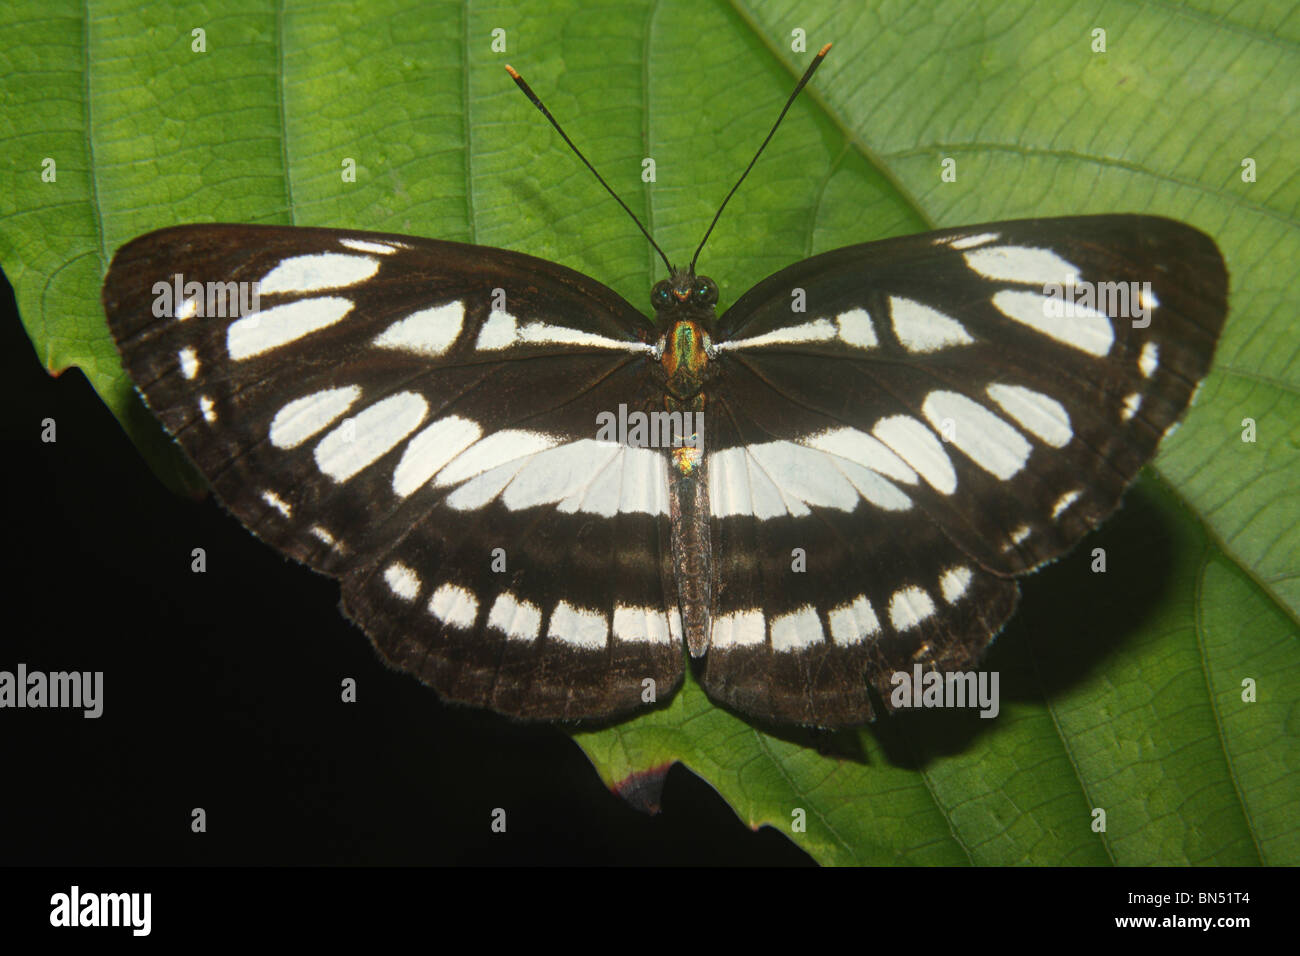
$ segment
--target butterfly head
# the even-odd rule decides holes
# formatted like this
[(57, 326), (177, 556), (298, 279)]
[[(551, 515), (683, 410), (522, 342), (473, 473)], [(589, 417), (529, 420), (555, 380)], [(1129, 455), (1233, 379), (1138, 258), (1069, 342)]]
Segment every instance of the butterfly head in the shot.
[(652, 288), (651, 300), (656, 313), (665, 320), (672, 321), (682, 318), (712, 318), (718, 295), (717, 285), (710, 277), (694, 275), (692, 271), (684, 269), (674, 269), (670, 278), (659, 282)]

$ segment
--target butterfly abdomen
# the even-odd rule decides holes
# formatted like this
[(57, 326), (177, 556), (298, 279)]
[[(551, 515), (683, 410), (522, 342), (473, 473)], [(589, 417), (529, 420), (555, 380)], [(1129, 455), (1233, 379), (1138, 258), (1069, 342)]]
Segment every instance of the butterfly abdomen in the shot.
[(705, 460), (702, 448), (686, 445), (674, 449), (669, 470), (669, 495), (672, 559), (686, 641), (692, 657), (700, 657), (707, 651), (711, 625), (713, 560), (710, 533), (710, 511)]

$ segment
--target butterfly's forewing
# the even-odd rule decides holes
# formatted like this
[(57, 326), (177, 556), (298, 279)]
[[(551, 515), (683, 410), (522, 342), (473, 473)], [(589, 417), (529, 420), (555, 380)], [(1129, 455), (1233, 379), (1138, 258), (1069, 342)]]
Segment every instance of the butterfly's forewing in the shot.
[[(859, 723), (871, 714), (863, 673), (888, 703), (892, 674), (919, 664), (947, 671), (971, 667), (1013, 610), (1018, 592), (1014, 578), (1060, 555), (1109, 514), (1168, 429), (1181, 417), (1207, 371), (1226, 312), (1227, 275), (1212, 240), (1184, 224), (1155, 217), (1101, 216), (997, 223), (847, 247), (805, 260), (762, 281), (719, 318), (715, 339), (719, 376), (711, 383), (706, 426), (718, 602), (703, 683), (715, 698), (764, 717), (828, 725)], [(1124, 283), (1129, 313), (1113, 318), (1079, 297), (1087, 283)], [(1059, 316), (1044, 296), (1070, 292), (1071, 311)]]
[[(104, 285), (104, 305), (125, 365), (149, 405), (211, 483), (220, 500), (254, 533), (287, 554), (342, 581), (344, 607), (390, 662), (414, 673), (451, 699), (536, 718), (606, 717), (641, 705), (648, 678), (666, 695), (682, 678), (682, 658), (675, 620), (663, 610), (676, 604), (666, 554), (666, 478), (661, 453), (595, 443), (598, 412), (655, 406), (644, 371), (649, 324), (612, 290), (560, 266), (508, 251), (400, 236), (300, 228), (200, 225), (162, 230), (134, 240), (117, 252)], [(260, 283), (260, 311), (220, 317), (205, 284), (201, 307), (183, 283)]]

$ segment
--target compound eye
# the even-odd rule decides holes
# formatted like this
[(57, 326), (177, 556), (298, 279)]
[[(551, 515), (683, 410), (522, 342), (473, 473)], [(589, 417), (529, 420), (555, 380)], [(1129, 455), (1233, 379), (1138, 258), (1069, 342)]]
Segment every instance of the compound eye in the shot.
[(716, 303), (718, 298), (718, 289), (715, 283), (707, 277), (699, 277), (696, 282), (693, 294), (696, 303), (703, 305), (712, 305)]
[(664, 308), (671, 304), (672, 298), (669, 282), (661, 281), (652, 288), (651, 295), (652, 306), (656, 309)]

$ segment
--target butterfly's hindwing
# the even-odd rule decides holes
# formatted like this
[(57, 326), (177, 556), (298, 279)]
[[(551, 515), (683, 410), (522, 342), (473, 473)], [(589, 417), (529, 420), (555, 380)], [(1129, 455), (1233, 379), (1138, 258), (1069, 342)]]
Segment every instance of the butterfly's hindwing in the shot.
[[(945, 671), (969, 669), (1015, 608), (1019, 589), (1013, 579), (989, 573), (958, 548), (919, 508), (881, 514), (876, 505), (864, 501), (848, 513), (826, 504), (804, 503), (805, 513), (792, 495), (795, 512), (759, 520), (733, 515), (717, 521), (720, 587), (710, 647), (701, 676), (710, 695), (740, 710), (783, 722), (823, 726), (849, 726), (865, 722), (874, 714), (868, 687), (888, 702), (894, 673), (911, 671), (914, 664)], [(754, 481), (775, 477), (772, 457), (766, 456), (769, 471), (755, 465)]]
[[(1101, 216), (1000, 223), (848, 247), (805, 260), (761, 282), (719, 318), (714, 345), (719, 372), (709, 395), (708, 462), (719, 596), (713, 644), (704, 679), (710, 693), (745, 710), (779, 719), (832, 725), (860, 722), (868, 712), (862, 674), (888, 699), (889, 675), (918, 662), (945, 670), (971, 668), (1015, 607), (1015, 578), (1062, 554), (1115, 509), (1124, 491), (1186, 409), (1209, 364), (1226, 312), (1227, 277), (1214, 242), (1186, 225), (1147, 216)], [(1148, 315), (1111, 316), (1077, 299), (1073, 313), (1057, 317), (1046, 296), (1081, 291), (1087, 284), (1122, 283)], [(806, 312), (791, 313), (792, 290), (806, 294)], [(807, 571), (793, 570), (795, 548), (805, 551)], [(854, 626), (868, 634), (862, 642), (851, 641)]]
[[(343, 602), (348, 615), (366, 631), (387, 659), (454, 699), (533, 719), (589, 718), (623, 713), (645, 702), (646, 681), (652, 679), (655, 695), (670, 695), (684, 676), (680, 621), (664, 610), (674, 604), (675, 589), (666, 573), (663, 517), (631, 512), (566, 514), (554, 508), (535, 508), (520, 514), (495, 501), (468, 514), (439, 506), (415, 524), (378, 562), (349, 571), (343, 578)], [(506, 573), (493, 571), (489, 553), (495, 545), (505, 548)]]
[[(666, 695), (682, 678), (681, 644), (668, 633), (666, 472), (661, 452), (595, 442), (599, 411), (653, 405), (656, 396), (642, 372), (650, 331), (645, 319), (615, 293), (562, 267), (507, 251), (398, 236), (303, 228), (195, 226), (162, 230), (122, 247), (105, 282), (104, 304), (125, 365), (149, 405), (204, 474), (223, 503), (260, 537), (300, 561), (343, 580), (345, 607), (392, 663), (414, 672), (452, 699), (539, 718), (608, 716), (642, 704), (648, 678)], [(171, 314), (155, 315), (159, 294), (179, 276), (181, 283), (260, 283), (260, 308), (248, 315), (208, 315), (208, 302), (173, 296)]]

